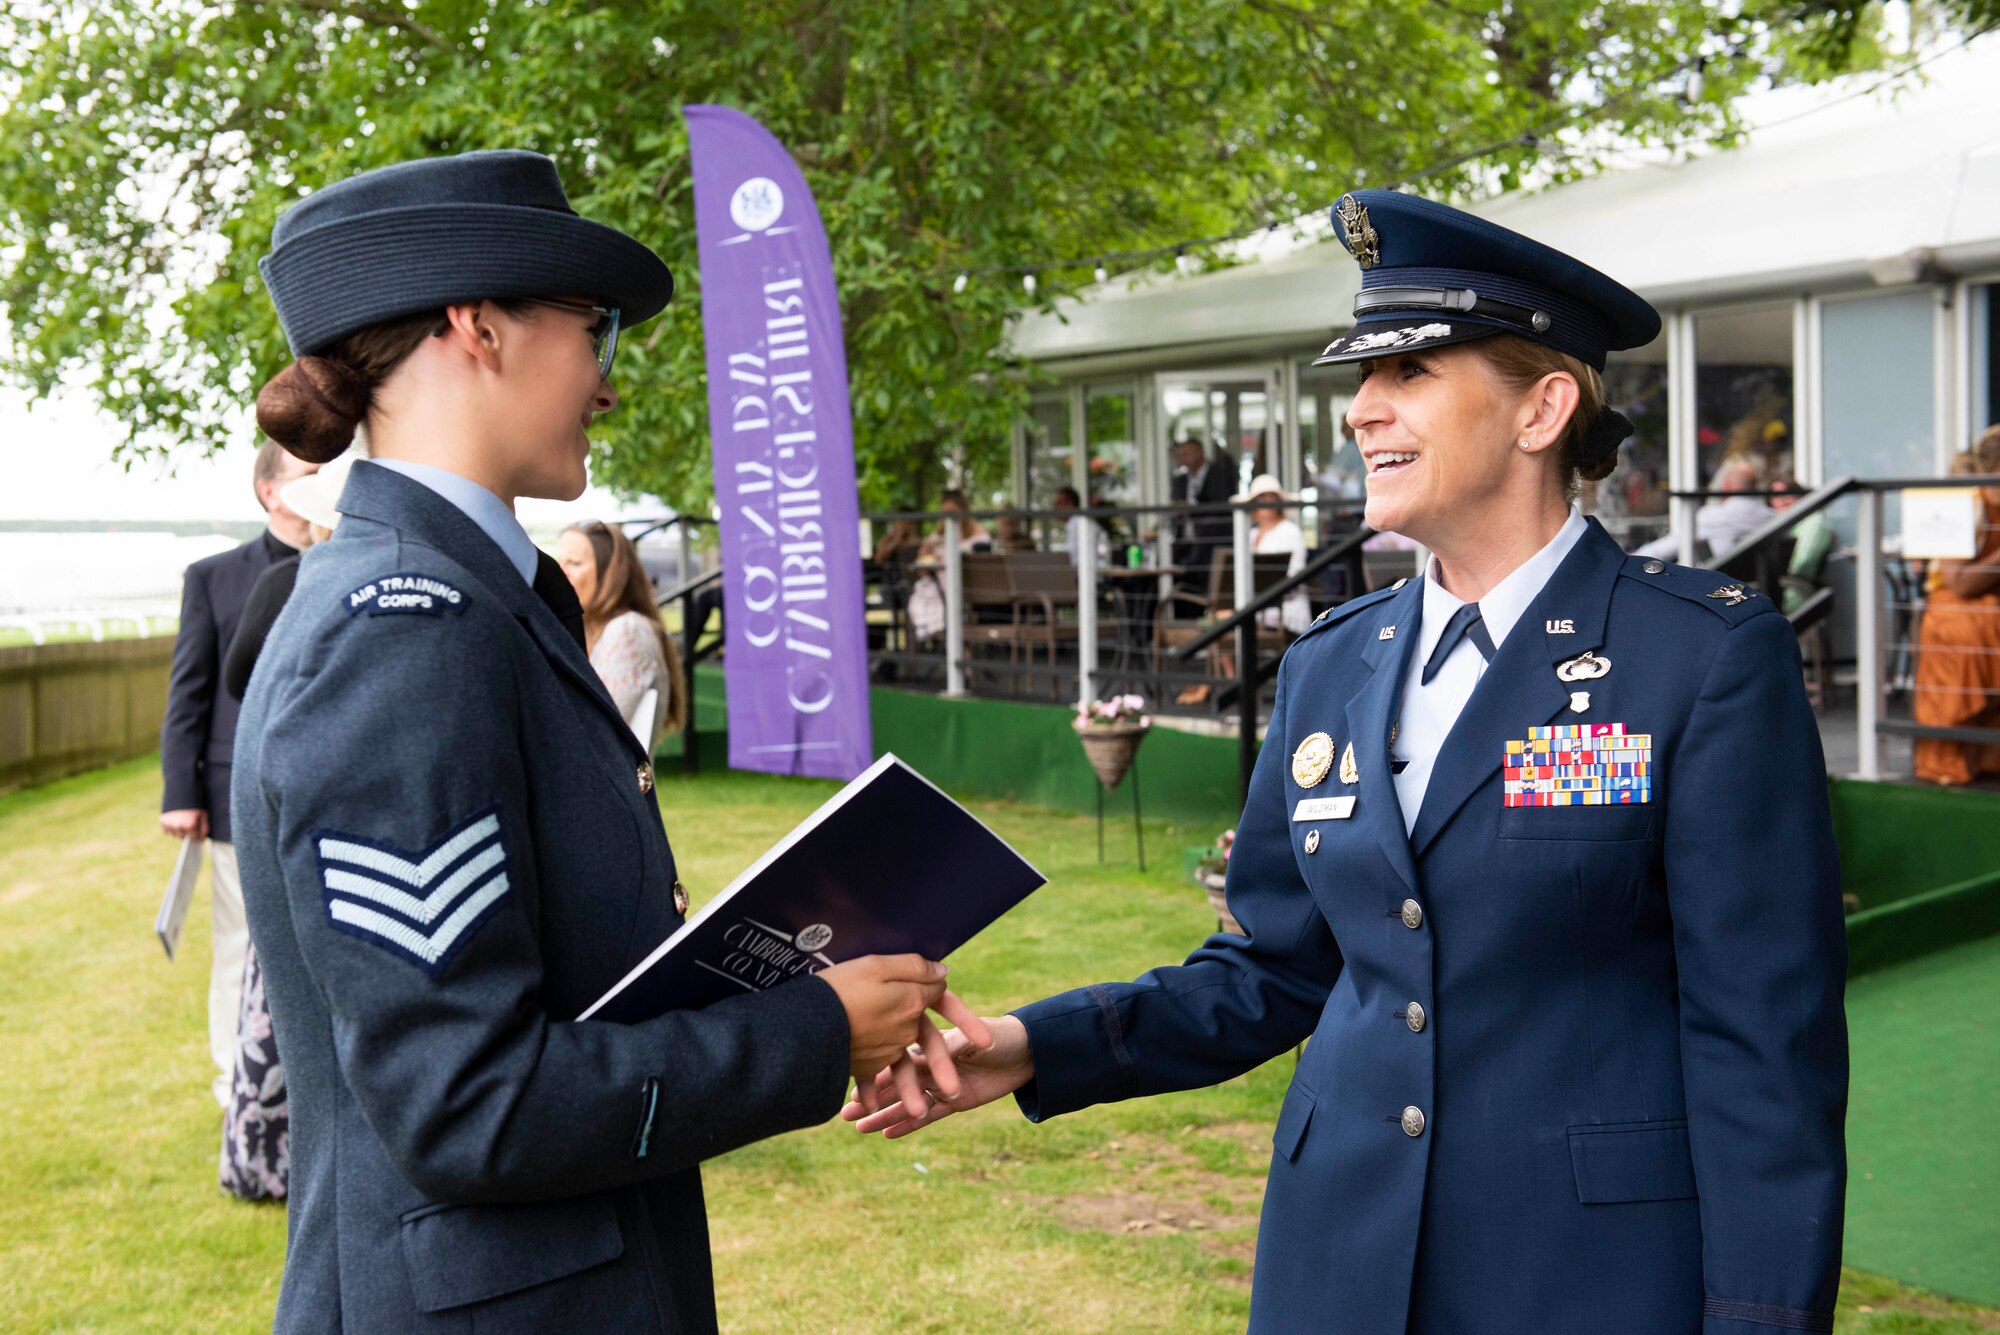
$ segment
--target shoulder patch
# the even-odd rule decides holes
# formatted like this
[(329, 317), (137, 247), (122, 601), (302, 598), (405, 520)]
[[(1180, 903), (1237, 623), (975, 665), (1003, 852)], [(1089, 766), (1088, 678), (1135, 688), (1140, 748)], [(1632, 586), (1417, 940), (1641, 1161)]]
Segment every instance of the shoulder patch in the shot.
[(408, 851), (343, 831), (315, 828), (309, 832), (320, 870), (329, 922), (334, 928), (413, 962), (435, 977), (442, 973), (461, 946), (498, 910), (508, 896), (507, 843), (497, 806), (452, 827), (425, 849)]
[(443, 580), (417, 572), (406, 571), (380, 576), (347, 594), (342, 603), (350, 615), (359, 615), (364, 612), (371, 616), (406, 614), (441, 616), (448, 612), (463, 612), (468, 604), (467, 596), (455, 586)]
[(1709, 608), (1732, 626), (1756, 615), (1779, 610), (1774, 602), (1754, 586), (1715, 571), (1682, 566), (1655, 558), (1628, 556), (1621, 570), (1621, 576)]

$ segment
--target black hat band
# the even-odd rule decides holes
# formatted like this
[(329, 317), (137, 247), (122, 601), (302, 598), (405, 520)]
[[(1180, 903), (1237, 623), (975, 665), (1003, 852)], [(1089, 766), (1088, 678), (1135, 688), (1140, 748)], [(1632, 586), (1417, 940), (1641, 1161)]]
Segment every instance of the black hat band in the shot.
[[(1472, 293), (1478, 309), (1452, 307), (1462, 316), (1511, 331), (1570, 354), (1601, 370), (1604, 363), (1604, 351), (1614, 339), (1610, 323), (1590, 306), (1534, 284), (1515, 280), (1505, 275), (1466, 269), (1408, 266), (1392, 270), (1395, 282), (1366, 283), (1357, 297), (1356, 315), (1363, 313), (1359, 302), (1373, 292)], [(1388, 318), (1381, 306), (1367, 310), (1370, 319)], [(1536, 313), (1544, 317), (1545, 326), (1534, 320)]]
[(1525, 334), (1533, 335), (1546, 332), (1553, 321), (1547, 312), (1487, 297), (1470, 288), (1425, 288), (1400, 286), (1364, 290), (1356, 295), (1353, 311), (1357, 318), (1376, 311), (1387, 312), (1438, 311), (1468, 314), (1516, 325)]

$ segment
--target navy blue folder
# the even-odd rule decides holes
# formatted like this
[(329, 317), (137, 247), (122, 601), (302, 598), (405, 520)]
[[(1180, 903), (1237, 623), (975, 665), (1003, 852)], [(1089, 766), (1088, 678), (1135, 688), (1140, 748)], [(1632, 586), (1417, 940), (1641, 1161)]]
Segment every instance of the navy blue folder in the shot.
[(892, 754), (884, 756), (775, 845), (579, 1018), (633, 1023), (674, 1010), (698, 1008), (739, 993), (767, 988), (861, 955), (913, 952), (940, 961), (1043, 884), (1046, 878), (962, 806)]

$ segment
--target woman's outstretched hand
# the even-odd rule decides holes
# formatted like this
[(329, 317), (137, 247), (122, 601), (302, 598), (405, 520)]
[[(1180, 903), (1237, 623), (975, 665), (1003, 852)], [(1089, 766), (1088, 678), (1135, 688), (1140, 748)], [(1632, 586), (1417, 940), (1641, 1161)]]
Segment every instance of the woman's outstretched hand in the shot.
[[(858, 1083), (854, 1098), (840, 1111), (843, 1119), (856, 1122), (858, 1132), (882, 1132), (886, 1138), (899, 1138), (923, 1129), (957, 1111), (966, 1111), (1013, 1093), (1033, 1078), (1034, 1069), (1027, 1029), (1017, 1017), (1006, 1015), (987, 1019), (942, 1034), (949, 1061), (935, 1064), (925, 1045), (913, 1048), (895, 1067), (881, 1071), (872, 1081)], [(911, 1068), (921, 1081), (920, 1099), (903, 1092)], [(980, 1043), (978, 1030), (984, 1030), (989, 1042)]]

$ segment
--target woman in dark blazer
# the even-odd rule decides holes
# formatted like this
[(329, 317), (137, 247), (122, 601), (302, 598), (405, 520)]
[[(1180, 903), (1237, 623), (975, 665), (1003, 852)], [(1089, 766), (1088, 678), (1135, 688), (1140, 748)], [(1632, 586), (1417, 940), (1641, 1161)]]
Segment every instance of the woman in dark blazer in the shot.
[(1832, 1330), (1844, 1206), (1844, 931), (1820, 746), (1789, 624), (1765, 596), (1714, 574), (1628, 556), (1572, 505), (1581, 482), (1608, 474), (1630, 424), (1603, 404), (1604, 353), (1650, 342), (1660, 322), (1646, 302), (1580, 262), (1482, 220), (1409, 196), (1365, 190), (1341, 199), (1334, 220), (1363, 269), (1356, 324), (1320, 361), (1358, 363), (1362, 383), (1348, 415), (1368, 464), (1368, 523), (1413, 537), (1434, 553), (1425, 575), (1329, 612), (1290, 649), (1235, 846), (1226, 895), (1244, 935), (1216, 935), (1181, 965), (1043, 1000), (992, 1022), (994, 1047), (961, 1063), (966, 1087), (846, 1112), (864, 1128), (902, 1135), (1008, 1092), (1034, 1121), (1114, 1099), (1214, 1084), (1310, 1040), (1278, 1118), (1252, 1296), (1251, 1330), (1355, 1335), (1745, 1335)]
[(333, 459), (365, 421), (373, 457), (352, 468), (334, 537), (309, 551), (251, 678), (238, 735), (234, 790), (248, 911), (290, 1084), (290, 1241), (276, 1324), (281, 1331), (707, 1332), (716, 1326), (698, 1162), (742, 1144), (830, 1117), (849, 1078), (924, 1042), (945, 1056), (925, 1007), (950, 1004), (941, 966), (912, 956), (854, 959), (784, 986), (629, 1026), (573, 1019), (678, 927), (687, 908), (653, 792), (652, 766), (584, 657), (580, 606), (553, 559), (537, 552), (511, 512), (517, 496), (573, 498), (584, 489), (588, 425), (617, 402), (608, 378), (620, 326), (656, 315), (672, 290), (666, 266), (641, 243), (570, 212), (550, 160), (502, 151), (407, 163), (327, 186), (280, 216), (263, 270), (297, 360), (264, 388), (257, 409), (265, 433), (308, 461)]

